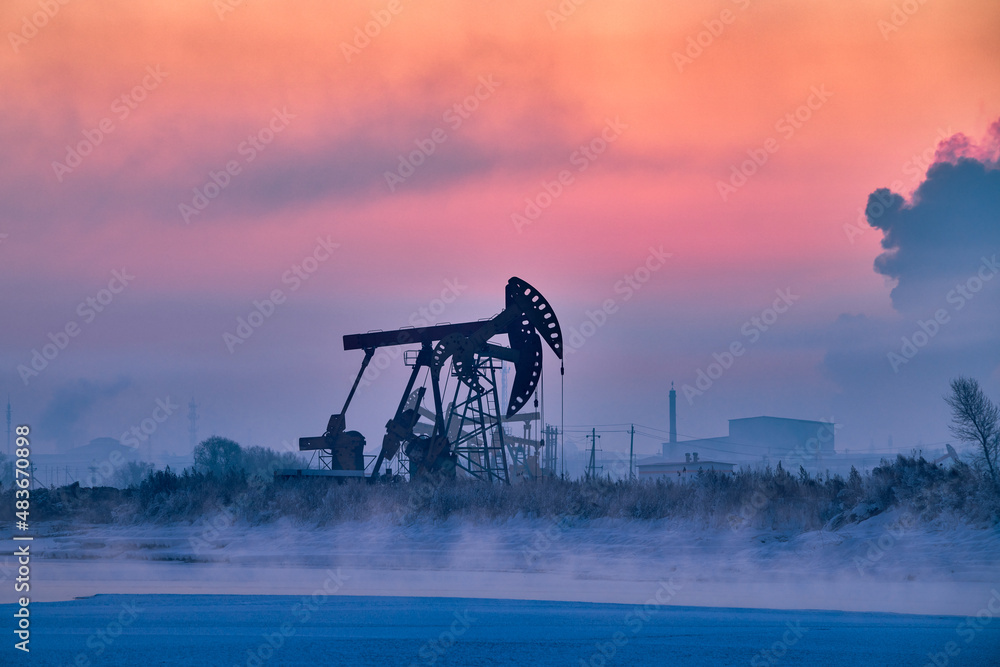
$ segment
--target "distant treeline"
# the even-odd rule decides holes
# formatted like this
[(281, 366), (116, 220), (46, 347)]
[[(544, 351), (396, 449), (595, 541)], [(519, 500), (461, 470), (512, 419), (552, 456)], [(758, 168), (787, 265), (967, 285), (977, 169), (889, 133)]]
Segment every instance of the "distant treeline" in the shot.
[[(414, 482), (368, 484), (362, 481), (311, 477), (275, 480), (269, 472), (282, 461), (264, 461), (260, 452), (249, 458), (254, 466), (247, 466), (243, 450), (227, 448), (228, 456), (196, 459), (195, 469), (154, 471), (129, 488), (82, 488), (77, 485), (32, 491), (32, 520), (122, 524), (192, 522), (223, 512), (250, 526), (288, 518), (319, 525), (348, 521), (381, 521), (400, 524), (453, 518), (474, 521), (503, 521), (524, 517), (572, 522), (606, 518), (632, 520), (689, 520), (716, 528), (768, 528), (835, 529), (896, 508), (906, 512), (918, 521), (929, 521), (946, 514), (980, 526), (1000, 525), (1000, 492), (987, 474), (961, 462), (942, 468), (920, 458), (898, 456), (863, 475), (853, 470), (846, 480), (839, 476), (812, 478), (803, 468), (793, 473), (778, 467), (740, 471), (733, 475), (705, 472), (687, 481), (568, 481), (553, 479), (520, 482), (507, 486), (470, 480), (430, 479)], [(14, 508), (12, 489), (4, 488), (4, 507)]]

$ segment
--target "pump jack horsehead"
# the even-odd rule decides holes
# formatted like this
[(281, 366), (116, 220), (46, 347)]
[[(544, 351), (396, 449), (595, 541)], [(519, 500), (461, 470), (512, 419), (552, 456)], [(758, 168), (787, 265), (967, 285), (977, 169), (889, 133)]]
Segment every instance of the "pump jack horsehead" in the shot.
[[(363, 476), (365, 439), (358, 431), (346, 431), (346, 412), (375, 350), (381, 347), (420, 344), (416, 357), (406, 356), (413, 367), (394, 416), (388, 420), (381, 447), (368, 481), (378, 480), (381, 467), (402, 451), (408, 459), (411, 480), (434, 474), (454, 477), (459, 467), (472, 477), (510, 483), (501, 422), (512, 418), (528, 403), (540, 380), (542, 368), (542, 339), (562, 362), (564, 349), (561, 327), (548, 301), (533, 286), (514, 276), (507, 283), (504, 311), (489, 320), (344, 335), (344, 350), (363, 350), (366, 355), (341, 412), (330, 417), (324, 436), (299, 438), (300, 451), (319, 451), (320, 466), (349, 476)], [(512, 363), (516, 371), (505, 415), (500, 414), (496, 379), (497, 360)], [(457, 380), (452, 404), (445, 410), (440, 373), (450, 359)], [(427, 387), (412, 390), (422, 368), (427, 368), (434, 412), (421, 407)], [(506, 333), (510, 347), (489, 343), (493, 337)], [(433, 424), (417, 424), (422, 415), (433, 420)]]

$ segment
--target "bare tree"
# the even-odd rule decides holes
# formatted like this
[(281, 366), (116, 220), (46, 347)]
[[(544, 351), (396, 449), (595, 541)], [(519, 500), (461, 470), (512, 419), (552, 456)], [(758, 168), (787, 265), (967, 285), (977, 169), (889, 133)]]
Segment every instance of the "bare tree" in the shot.
[(998, 482), (997, 468), (1000, 451), (1000, 408), (987, 397), (976, 379), (960, 377), (951, 382), (951, 394), (944, 398), (952, 410), (952, 422), (950, 429), (953, 435), (963, 442), (974, 444), (977, 448), (977, 457), (983, 461), (994, 482)]

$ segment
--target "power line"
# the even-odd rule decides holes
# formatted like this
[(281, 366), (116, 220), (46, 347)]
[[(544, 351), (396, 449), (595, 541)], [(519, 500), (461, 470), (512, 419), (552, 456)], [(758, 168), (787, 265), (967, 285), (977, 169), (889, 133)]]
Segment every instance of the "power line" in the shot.
[[(625, 435), (630, 434), (629, 427), (635, 427), (635, 434), (654, 440), (664, 441), (661, 435), (643, 431), (654, 431), (669, 436), (669, 431), (641, 424), (617, 423), (584, 425), (573, 425), (565, 427), (565, 432), (573, 434), (584, 434), (591, 432), (606, 434), (612, 434), (619, 433)], [(737, 456), (746, 456), (759, 452), (761, 445), (757, 443), (750, 443), (731, 440), (728, 436), (716, 436), (722, 441), (717, 444), (713, 443), (702, 443), (704, 448), (719, 452)], [(949, 441), (914, 444), (890, 449), (882, 448), (864, 450), (860, 449), (850, 453), (862, 456), (869, 454), (903, 454), (913, 450), (946, 445)], [(676, 444), (681, 444), (695, 440), (709, 440), (714, 439), (690, 434), (677, 434), (690, 439)], [(748, 448), (755, 451), (739, 451), (728, 448), (724, 445)], [(619, 429), (614, 427), (624, 427)]]

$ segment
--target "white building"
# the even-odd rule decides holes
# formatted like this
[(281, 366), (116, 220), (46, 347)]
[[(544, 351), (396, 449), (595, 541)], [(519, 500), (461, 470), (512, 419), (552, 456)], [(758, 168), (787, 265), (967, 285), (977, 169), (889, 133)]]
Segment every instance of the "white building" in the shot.
[(708, 460), (700, 460), (697, 452), (685, 454), (686, 460), (680, 462), (672, 461), (662, 457), (650, 457), (637, 463), (638, 475), (639, 479), (646, 479), (667, 478), (679, 480), (689, 479), (701, 472), (708, 472), (712, 471), (728, 474), (734, 474), (735, 464)]

